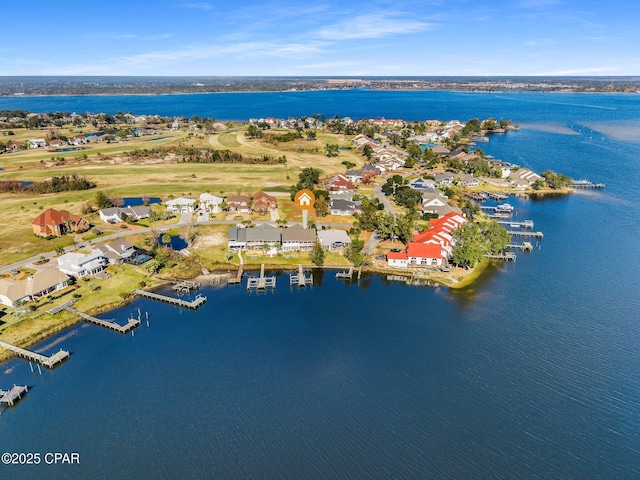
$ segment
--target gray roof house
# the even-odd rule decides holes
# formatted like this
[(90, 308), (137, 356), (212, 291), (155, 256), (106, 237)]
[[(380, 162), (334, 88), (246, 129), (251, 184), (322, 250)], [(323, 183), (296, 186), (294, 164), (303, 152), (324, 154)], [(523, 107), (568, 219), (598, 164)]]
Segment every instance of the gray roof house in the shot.
[(342, 230), (332, 229), (327, 230), (321, 230), (317, 232), (318, 239), (322, 247), (326, 249), (332, 250), (345, 247), (351, 244), (351, 240), (349, 236), (346, 231)]
[(346, 216), (350, 216), (355, 214), (359, 212), (361, 205), (355, 202), (341, 199), (331, 199), (329, 207), (331, 215)]
[(263, 249), (264, 245), (269, 245), (271, 248), (280, 246), (281, 240), (281, 234), (279, 229), (267, 224), (261, 224), (254, 227), (250, 227), (246, 229), (246, 248), (259, 250)]
[(316, 230), (312, 228), (304, 228), (301, 224), (296, 224), (282, 230), (282, 251), (310, 251), (317, 240)]
[(246, 248), (246, 227), (236, 226), (238, 225), (229, 227), (228, 232), (228, 249), (232, 251), (237, 251)]

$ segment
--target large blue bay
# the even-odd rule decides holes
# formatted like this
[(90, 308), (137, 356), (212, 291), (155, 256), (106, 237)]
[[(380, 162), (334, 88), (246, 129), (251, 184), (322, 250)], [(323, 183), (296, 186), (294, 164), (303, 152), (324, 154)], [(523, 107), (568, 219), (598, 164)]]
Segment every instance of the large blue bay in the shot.
[(287, 273), (280, 274), (276, 292), (249, 296), (243, 287), (206, 288), (207, 304), (195, 312), (139, 299), (103, 316), (123, 322), (140, 308), (151, 320), (126, 337), (84, 323), (38, 345), (38, 351), (71, 350), (71, 359), (53, 371), (31, 372), (27, 362), (15, 359), (0, 366), (0, 388), (26, 383), (32, 388), (22, 402), (0, 415), (0, 452), (80, 452), (80, 466), (1, 466), (2, 479), (78, 478), (333, 479), (341, 478), (456, 479), (632, 479), (640, 477), (640, 193), (640, 95), (425, 92), (352, 91), (158, 96), (0, 98), (0, 109), (151, 113), (236, 119), (265, 116), (324, 115), (418, 119), (508, 118), (524, 127), (519, 131), (493, 137), (481, 146), (488, 154), (541, 171), (547, 168), (606, 184), (606, 189), (547, 199), (512, 198), (518, 219), (533, 219), (545, 236), (532, 254), (519, 254), (517, 262), (492, 266), (473, 286), (457, 292), (441, 287), (410, 287), (365, 274), (358, 284), (343, 284), (330, 271), (316, 272), (314, 289), (289, 290)]

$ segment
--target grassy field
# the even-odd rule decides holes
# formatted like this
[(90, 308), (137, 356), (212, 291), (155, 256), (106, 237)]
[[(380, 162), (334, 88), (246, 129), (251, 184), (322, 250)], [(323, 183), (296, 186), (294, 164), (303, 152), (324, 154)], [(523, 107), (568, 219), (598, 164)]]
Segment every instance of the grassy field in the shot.
[[(70, 246), (73, 242), (73, 236), (50, 240), (39, 239), (32, 234), (31, 221), (45, 208), (63, 209), (80, 215), (82, 205), (95, 199), (97, 189), (104, 191), (109, 195), (123, 197), (156, 196), (165, 200), (180, 196), (197, 196), (204, 192), (221, 195), (250, 194), (262, 189), (285, 191), (297, 181), (297, 176), (301, 169), (310, 166), (320, 169), (327, 175), (346, 170), (341, 161), (348, 160), (361, 166), (365, 160), (352, 150), (342, 151), (338, 157), (330, 158), (322, 154), (325, 143), (336, 143), (341, 146), (350, 146), (350, 137), (320, 133), (315, 141), (300, 140), (273, 145), (258, 139), (252, 140), (244, 136), (245, 126), (238, 126), (224, 133), (207, 136), (182, 130), (162, 132), (155, 137), (141, 137), (117, 143), (101, 143), (82, 146), (82, 150), (74, 152), (53, 152), (43, 149), (33, 149), (0, 155), (0, 180), (38, 182), (57, 176), (76, 173), (96, 183), (98, 188), (92, 190), (42, 195), (0, 193), (0, 197), (3, 207), (0, 211), (0, 222), (8, 227), (0, 230), (0, 264), (7, 264), (33, 256), (43, 251), (53, 251), (59, 246)], [(180, 145), (198, 148), (227, 148), (249, 157), (286, 155), (287, 163), (270, 165), (248, 164), (215, 164), (179, 163), (176, 157), (131, 159), (123, 153), (137, 149), (149, 149), (162, 146), (169, 147)], [(0, 135), (3, 141), (24, 141), (31, 138), (45, 137), (49, 130), (14, 129), (15, 136)], [(290, 222), (301, 220), (301, 213), (284, 197), (279, 200), (280, 217)], [(59, 128), (61, 134), (69, 136), (95, 131), (91, 127), (79, 128)], [(96, 215), (90, 218), (97, 226), (102, 225)], [(261, 221), (264, 217), (254, 216), (253, 221)]]

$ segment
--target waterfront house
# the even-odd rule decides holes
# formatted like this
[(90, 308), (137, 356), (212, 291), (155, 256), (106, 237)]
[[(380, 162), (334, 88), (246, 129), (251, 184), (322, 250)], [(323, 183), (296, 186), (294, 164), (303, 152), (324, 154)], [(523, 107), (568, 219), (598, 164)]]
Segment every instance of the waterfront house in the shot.
[(264, 213), (277, 208), (277, 199), (274, 197), (261, 191), (253, 195), (253, 210), (256, 212)]
[(529, 169), (523, 168), (511, 173), (511, 181), (512, 187), (520, 189), (524, 189), (530, 186), (538, 180), (542, 180), (544, 178)]
[(228, 228), (228, 250), (233, 251), (237, 251), (242, 250), (246, 248), (246, 233), (247, 229), (242, 226), (236, 225)]
[(185, 213), (193, 213), (196, 207), (197, 199), (190, 197), (180, 197), (166, 202), (167, 211), (178, 214)]
[(45, 269), (36, 272), (24, 280), (15, 280), (4, 278), (0, 278), (0, 303), (10, 307), (14, 307), (22, 303), (44, 297), (56, 291), (61, 290), (67, 286), (69, 278), (66, 274), (56, 269)]
[(84, 232), (90, 228), (90, 223), (82, 217), (70, 213), (66, 211), (58, 211), (54, 209), (47, 209), (38, 215), (32, 222), (32, 228), (35, 235), (44, 237), (53, 236), (59, 237), (68, 232)]
[(386, 257), (388, 266), (392, 267), (403, 268), (408, 268), (408, 258), (407, 251), (405, 250), (400, 252), (388, 252)]
[(313, 247), (317, 240), (316, 230), (312, 228), (304, 228), (301, 224), (296, 224), (282, 229), (282, 251), (310, 251)]
[(446, 254), (438, 244), (426, 244), (415, 242), (410, 242), (407, 246), (408, 267), (416, 266), (421, 267), (440, 267), (443, 263), (443, 258)]
[(107, 261), (101, 249), (95, 248), (89, 253), (85, 254), (74, 252), (69, 252), (57, 258), (59, 270), (68, 275), (78, 278), (96, 275), (104, 270)]
[(348, 246), (351, 244), (351, 240), (349, 236), (346, 231), (342, 230), (332, 229), (326, 230), (319, 230), (317, 233), (318, 239), (321, 245), (324, 249), (333, 250), (343, 248)]
[(224, 201), (223, 197), (216, 196), (209, 193), (202, 193), (199, 198), (200, 205), (200, 209), (207, 212), (218, 213), (222, 211), (221, 205)]
[(126, 206), (128, 207), (112, 207), (100, 210), (99, 215), (102, 221), (106, 223), (119, 223), (125, 221), (125, 219), (133, 219), (138, 220), (150, 217), (151, 207), (147, 206), (138, 206), (132, 207)]
[(29, 139), (28, 142), (28, 147), (31, 149), (42, 148), (46, 147), (46, 140), (43, 138), (35, 138), (33, 139)]
[(54, 139), (49, 142), (49, 146), (55, 148), (60, 148), (66, 146), (67, 144), (64, 140), (58, 139)]
[(473, 175), (468, 173), (461, 172), (456, 175), (457, 179), (461, 182), (463, 186), (468, 187), (478, 187), (479, 183), (478, 178), (474, 177)]
[(251, 201), (249, 197), (244, 195), (237, 195), (228, 197), (227, 202), (229, 211), (243, 213), (251, 213), (250, 201)]
[(269, 250), (273, 250), (281, 245), (281, 234), (279, 229), (267, 224), (261, 224), (254, 227), (250, 227), (246, 229), (246, 250), (263, 250), (267, 246)]

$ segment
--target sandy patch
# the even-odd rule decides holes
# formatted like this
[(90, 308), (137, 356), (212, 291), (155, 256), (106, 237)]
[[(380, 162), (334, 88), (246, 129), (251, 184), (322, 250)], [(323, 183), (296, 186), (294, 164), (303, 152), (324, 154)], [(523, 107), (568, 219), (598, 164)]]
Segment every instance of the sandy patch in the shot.
[(227, 244), (227, 237), (222, 233), (218, 232), (210, 235), (199, 236), (196, 240), (194, 246), (196, 248), (205, 248), (218, 246)]

